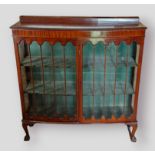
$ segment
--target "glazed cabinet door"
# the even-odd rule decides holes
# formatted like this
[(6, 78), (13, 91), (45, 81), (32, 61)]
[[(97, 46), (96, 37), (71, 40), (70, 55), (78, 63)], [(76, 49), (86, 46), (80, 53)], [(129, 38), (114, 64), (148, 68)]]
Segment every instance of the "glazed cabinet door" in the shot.
[(76, 87), (77, 83), (76, 74), (76, 48), (71, 42), (67, 42), (65, 45), (60, 42), (56, 42), (55, 44), (51, 44), (46, 41), (40, 44), (36, 41), (32, 41), (31, 43), (27, 43), (23, 39), (18, 45), (19, 57), (20, 57), (22, 80), (22, 85), (24, 93), (24, 112), (29, 119), (39, 120), (48, 121), (46, 120), (59, 121), (77, 121), (77, 105), (76, 100), (77, 92)]
[(100, 42), (93, 44), (90, 42), (84, 42), (82, 50), (82, 87), (82, 121), (86, 122), (105, 121), (121, 121), (122, 117), (127, 120), (131, 117), (134, 111), (135, 84), (136, 78), (136, 71), (138, 59), (138, 54), (137, 45), (134, 41), (129, 45), (122, 41), (118, 46), (113, 41), (105, 46), (104, 42)]

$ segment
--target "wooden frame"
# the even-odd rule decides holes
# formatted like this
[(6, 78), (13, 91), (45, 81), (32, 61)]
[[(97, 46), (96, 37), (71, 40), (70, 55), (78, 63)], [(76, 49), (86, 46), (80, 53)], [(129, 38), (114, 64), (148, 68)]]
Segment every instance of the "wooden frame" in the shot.
[[(135, 134), (137, 127), (137, 110), (139, 89), (141, 69), (142, 63), (143, 51), (145, 31), (146, 27), (140, 23), (138, 17), (55, 17), (33, 16), (21, 16), (20, 21), (11, 27), (13, 35), (17, 67), (19, 87), (21, 100), (22, 116), (23, 117), (22, 121), (23, 127), (26, 133), (25, 140), (29, 140), (30, 138), (28, 131), (27, 126), (33, 126), (33, 124), (38, 123), (49, 122), (62, 123), (123, 123), (127, 124), (131, 140), (134, 142), (136, 141)], [(62, 120), (58, 119), (54, 119), (42, 117), (35, 117), (31, 118), (25, 111), (24, 96), (20, 64), (18, 44), (23, 40), (28, 44), (32, 43), (32, 41), (37, 41), (41, 45), (45, 41), (47, 41), (53, 45), (58, 41), (64, 46), (67, 42), (71, 42), (76, 48), (76, 76), (77, 74), (76, 81), (77, 115), (75, 119), (69, 119), (65, 118)], [(89, 41), (95, 44), (100, 41), (104, 42), (105, 45), (107, 45), (111, 42), (115, 42), (115, 45), (119, 45), (123, 41), (128, 45), (135, 41), (139, 46), (138, 50), (139, 52), (138, 62), (138, 66), (136, 70), (135, 84), (134, 107), (134, 111), (132, 115), (128, 118), (122, 115), (120, 118), (116, 118), (113, 114), (112, 118), (108, 119), (105, 118), (97, 120), (92, 118), (92, 119), (87, 120), (82, 117), (83, 113), (82, 108), (82, 95), (83, 97), (82, 88), (82, 47), (85, 41)], [(118, 22), (117, 19), (126, 19), (121, 23)], [(108, 23), (105, 20), (110, 19)], [(99, 22), (100, 19), (103, 22)]]

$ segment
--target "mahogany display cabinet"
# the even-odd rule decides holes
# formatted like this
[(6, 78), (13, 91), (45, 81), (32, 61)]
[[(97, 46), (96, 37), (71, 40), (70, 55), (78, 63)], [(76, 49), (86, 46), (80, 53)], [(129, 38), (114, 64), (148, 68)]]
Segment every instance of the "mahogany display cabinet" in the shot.
[(28, 126), (32, 126), (36, 123), (111, 123), (126, 123), (131, 141), (136, 142), (135, 134), (137, 127), (137, 110), (139, 89), (143, 52), (144, 39), (146, 27), (139, 21), (139, 17), (75, 17), (43, 16), (20, 16), (20, 21), (15, 24), (11, 27), (13, 35), (18, 75), (19, 87), (21, 100), (22, 114), (22, 124), (26, 134), (24, 140), (29, 140), (30, 138), (28, 130)]

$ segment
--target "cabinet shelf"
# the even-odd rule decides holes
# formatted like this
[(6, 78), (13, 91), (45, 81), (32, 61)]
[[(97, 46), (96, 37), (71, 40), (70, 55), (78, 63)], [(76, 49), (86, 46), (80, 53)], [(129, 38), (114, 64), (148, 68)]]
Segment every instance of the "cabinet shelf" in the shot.
[(125, 88), (125, 84), (124, 82), (120, 82), (116, 81), (116, 85), (114, 82), (107, 82), (105, 83), (105, 87), (104, 89), (104, 84), (100, 82), (94, 82), (94, 90), (93, 87), (93, 83), (91, 82), (83, 82), (83, 96), (97, 96), (112, 95), (117, 94), (115, 95), (128, 94), (134, 94), (134, 91), (131, 84), (130, 83), (126, 83), (126, 91)]
[(83, 107), (83, 115), (85, 119), (91, 119), (93, 117), (96, 119), (107, 118), (111, 118), (113, 114), (116, 118), (118, 118), (122, 115), (126, 116), (127, 117), (131, 115), (133, 111), (132, 107), (130, 106), (112, 106), (114, 107), (110, 106), (106, 105), (107, 106), (97, 106), (93, 108), (91, 107)]
[(58, 95), (69, 96), (76, 95), (75, 82), (69, 81), (66, 82), (66, 91), (65, 88), (65, 83), (62, 81), (55, 81), (55, 90), (54, 87), (54, 83), (52, 82), (47, 81), (43, 83), (44, 82), (39, 81), (35, 81), (34, 84), (34, 88), (32, 83), (28, 84), (28, 85), (25, 90), (25, 93), (30, 93), (31, 95), (34, 91), (35, 94), (43, 94)]
[[(30, 56), (28, 56), (24, 58), (21, 64), (23, 66), (41, 66), (43, 61), (43, 65), (46, 66), (52, 66), (56, 68), (63, 67), (64, 67), (64, 58), (60, 57), (54, 58), (54, 62), (51, 61), (53, 61), (51, 57), (49, 56), (45, 56), (41, 58), (40, 56), (32, 56), (30, 59)], [(117, 59), (117, 63), (116, 61), (113, 57), (107, 56), (106, 57), (106, 64), (107, 66), (110, 65), (117, 67), (118, 66), (127, 66), (132, 67), (137, 66), (137, 64), (132, 57), (128, 57), (128, 59), (125, 57), (118, 57)], [(83, 61), (83, 67), (86, 68), (92, 68), (94, 66), (98, 67), (99, 66), (103, 65), (104, 67), (105, 60), (103, 56), (103, 58), (97, 57), (95, 59), (95, 64), (92, 58), (87, 58), (84, 60)], [(75, 57), (66, 57), (65, 60), (65, 66), (69, 68), (75, 67)]]
[[(137, 66), (137, 64), (132, 57), (128, 57), (128, 59), (125, 57), (119, 57), (116, 64), (116, 60), (113, 60), (113, 63), (115, 67), (120, 66), (125, 66), (132, 67)], [(127, 59), (127, 60), (126, 61), (126, 59)]]
[[(83, 82), (83, 88), (84, 86), (83, 92), (83, 96), (93, 96), (93, 95), (97, 96), (112, 95), (117, 94), (115, 95), (124, 94), (134, 94), (134, 91), (131, 84), (129, 83), (126, 84), (126, 91), (125, 88), (125, 84), (124, 82), (120, 82), (116, 81), (116, 87), (114, 83), (115, 82), (107, 82), (105, 83), (105, 87), (104, 89), (104, 84), (99, 82), (95, 82), (94, 84), (95, 88), (93, 90), (93, 83), (91, 82)], [(66, 84), (66, 92), (65, 89), (65, 83), (62, 81), (56, 81), (55, 84), (55, 88), (54, 90), (54, 85), (53, 81), (52, 83), (48, 81), (47, 80), (44, 84), (40, 81), (39, 83), (38, 81), (34, 83), (34, 89), (32, 83), (29, 84), (25, 90), (25, 93), (30, 93), (31, 95), (34, 91), (35, 94), (43, 94), (60, 95), (76, 95), (75, 83), (70, 81), (67, 81)]]
[[(91, 107), (83, 107), (83, 115), (85, 119), (91, 119), (93, 116), (95, 119), (110, 118), (112, 117), (113, 114), (116, 118), (118, 118), (122, 115), (126, 116), (127, 117), (131, 115), (133, 111), (133, 110), (131, 106), (119, 106), (111, 107), (107, 105), (108, 106), (98, 106), (93, 108)], [(67, 116), (69, 117), (74, 116), (75, 108), (76, 107), (71, 106), (67, 106), (67, 108), (64, 106), (57, 107), (54, 103), (51, 103), (51, 105), (46, 106), (42, 104), (43, 105), (37, 105), (37, 109), (36, 106), (31, 106), (29, 110), (30, 117), (31, 116), (45, 116), (51, 118), (49, 117), (56, 118), (64, 118), (62, 117)]]
[(106, 56), (106, 61), (104, 57), (95, 56), (94, 60), (93, 58), (86, 57), (88, 58), (83, 58), (83, 68), (93, 68), (97, 67), (101, 66), (100, 67), (105, 65), (105, 60), (106, 62), (106, 66), (113, 66), (115, 67), (120, 66), (124, 66), (133, 67), (137, 66), (137, 64), (132, 57), (127, 57), (129, 58), (123, 57), (118, 57), (117, 60), (111, 56)]
[[(64, 67), (64, 58), (62, 57), (55, 57), (53, 61), (52, 57), (48, 56), (44, 56), (43, 55), (42, 60), (40, 56), (31, 56), (33, 57), (28, 56), (24, 58), (21, 64), (23, 66), (28, 66), (26, 67), (35, 66), (42, 66), (42, 62), (44, 67), (45, 66), (46, 67), (47, 66), (56, 68), (60, 68)], [(72, 67), (72, 68), (75, 67), (75, 57), (66, 57), (65, 60), (65, 66), (69, 68)]]

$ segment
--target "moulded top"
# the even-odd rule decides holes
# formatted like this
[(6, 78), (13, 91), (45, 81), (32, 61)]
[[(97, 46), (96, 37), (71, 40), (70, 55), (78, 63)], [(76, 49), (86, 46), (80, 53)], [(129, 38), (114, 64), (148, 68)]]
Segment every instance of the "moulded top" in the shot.
[(128, 29), (133, 28), (131, 29), (143, 28), (145, 29), (146, 28), (143, 24), (139, 22), (139, 17), (135, 16), (131, 17), (96, 17), (70, 16), (20, 16), (20, 21), (10, 27), (13, 29), (48, 29), (63, 30), (67, 29), (68, 30), (91, 30), (118, 29)]

